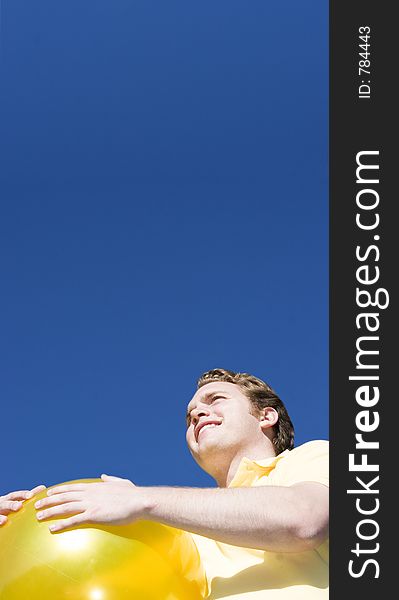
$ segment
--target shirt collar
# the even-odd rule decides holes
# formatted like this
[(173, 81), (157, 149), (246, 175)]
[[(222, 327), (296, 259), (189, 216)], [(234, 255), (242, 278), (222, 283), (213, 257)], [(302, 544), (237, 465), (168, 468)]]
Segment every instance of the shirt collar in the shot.
[(259, 477), (268, 475), (275, 467), (279, 460), (287, 456), (290, 451), (288, 449), (279, 454), (279, 455), (258, 460), (253, 460), (245, 457), (241, 460), (235, 475), (230, 483), (228, 487), (236, 487), (250, 485)]

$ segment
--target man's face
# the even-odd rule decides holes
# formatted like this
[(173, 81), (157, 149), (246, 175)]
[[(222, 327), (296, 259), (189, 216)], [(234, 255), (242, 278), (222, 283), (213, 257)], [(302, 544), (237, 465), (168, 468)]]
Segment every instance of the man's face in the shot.
[(186, 438), (191, 453), (200, 466), (208, 471), (207, 466), (213, 461), (219, 462), (230, 459), (238, 452), (248, 447), (263, 434), (260, 425), (260, 418), (251, 413), (251, 404), (249, 400), (236, 384), (224, 382), (212, 382), (200, 388), (194, 395), (187, 408), (187, 427)]

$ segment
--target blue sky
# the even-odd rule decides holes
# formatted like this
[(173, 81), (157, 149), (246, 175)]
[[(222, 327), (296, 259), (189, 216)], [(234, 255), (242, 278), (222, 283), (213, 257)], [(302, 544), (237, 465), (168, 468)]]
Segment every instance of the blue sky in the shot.
[(328, 436), (328, 182), (327, 178), (328, 88), (327, 2), (255, 2), (103, 1), (3, 0), (1, 17), (0, 234), (1, 316), (0, 379), (3, 462), (0, 493), (42, 483), (49, 485), (76, 478), (96, 477), (102, 472), (124, 476), (142, 485), (214, 485), (193, 461), (185, 445), (185, 409), (200, 373), (215, 366), (251, 372), (269, 382), (285, 402), (296, 427), (296, 444)]

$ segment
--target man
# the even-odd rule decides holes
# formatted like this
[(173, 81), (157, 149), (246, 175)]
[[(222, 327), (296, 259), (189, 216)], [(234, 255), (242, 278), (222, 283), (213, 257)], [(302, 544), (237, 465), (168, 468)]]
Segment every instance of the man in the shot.
[[(216, 480), (218, 488), (203, 489), (194, 488), (138, 487), (129, 480), (103, 475), (101, 483), (62, 485), (48, 491), (48, 497), (36, 503), (38, 519), (57, 518), (62, 520), (50, 525), (50, 531), (62, 531), (68, 527), (85, 523), (125, 524), (140, 519), (152, 520), (192, 532), (204, 564), (207, 575), (210, 598), (244, 600), (275, 598), (310, 599), (328, 597), (327, 535), (328, 524), (328, 444), (324, 441), (310, 442), (293, 450), (293, 426), (284, 405), (269, 385), (253, 376), (220, 369), (216, 369), (203, 374), (198, 383), (198, 388), (187, 408), (187, 442), (191, 453), (200, 466)], [(10, 509), (8, 496), (0, 500), (0, 514)]]

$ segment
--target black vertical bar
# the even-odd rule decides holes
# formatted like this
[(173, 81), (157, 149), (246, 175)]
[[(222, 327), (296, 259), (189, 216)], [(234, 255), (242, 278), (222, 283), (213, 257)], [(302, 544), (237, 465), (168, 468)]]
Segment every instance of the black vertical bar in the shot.
[[(396, 158), (395, 139), (398, 135), (395, 90), (398, 86), (397, 50), (398, 26), (393, 15), (394, 3), (356, 0), (331, 0), (330, 7), (330, 423), (331, 449), (331, 599), (349, 598), (374, 599), (382, 593), (396, 594), (394, 575), (396, 568), (396, 540), (398, 525), (396, 457), (399, 437), (397, 415), (398, 390), (393, 384), (397, 352), (394, 339), (397, 333), (395, 278), (399, 253), (395, 243), (399, 236), (399, 221), (395, 215), (399, 200), (396, 188)], [(361, 460), (368, 462), (369, 470), (360, 471)], [(357, 170), (359, 164), (375, 167)], [(374, 313), (367, 318), (359, 314)], [(354, 464), (350, 469), (350, 454)]]

